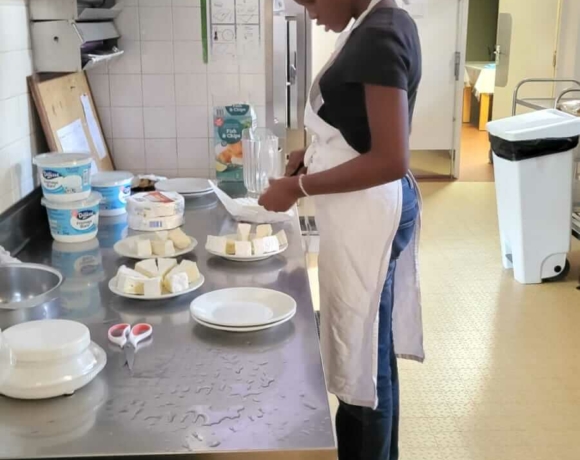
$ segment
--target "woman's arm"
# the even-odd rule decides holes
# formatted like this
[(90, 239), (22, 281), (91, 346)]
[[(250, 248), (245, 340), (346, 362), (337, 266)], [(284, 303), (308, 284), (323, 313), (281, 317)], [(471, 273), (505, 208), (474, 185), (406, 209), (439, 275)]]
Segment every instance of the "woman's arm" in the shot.
[[(398, 180), (406, 176), (409, 165), (409, 126), (408, 99), (406, 91), (396, 88), (372, 85), (365, 85), (365, 98), (371, 136), (371, 151), (329, 170), (302, 177), (302, 183), (306, 192), (310, 195), (344, 193), (366, 189)], [(286, 211), (300, 198), (304, 196), (300, 188), (297, 176), (272, 181), (270, 186), (260, 198), (260, 204), (270, 211)]]
[(407, 173), (409, 165), (409, 130), (408, 99), (406, 91), (395, 88), (370, 85), (365, 85), (365, 98), (371, 136), (371, 151), (336, 167), (323, 172), (310, 175), (303, 178), (303, 185), (308, 195), (318, 195), (358, 191), (398, 180), (404, 177)]

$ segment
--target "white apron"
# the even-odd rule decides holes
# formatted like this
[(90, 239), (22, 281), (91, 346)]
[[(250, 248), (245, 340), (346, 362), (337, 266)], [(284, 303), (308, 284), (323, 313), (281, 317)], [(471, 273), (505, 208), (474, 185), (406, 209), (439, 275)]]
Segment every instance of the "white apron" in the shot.
[[(329, 391), (348, 404), (373, 408), (377, 407), (378, 338), (379, 306), (382, 290), (387, 276), (392, 244), (400, 222), (402, 207), (402, 191), (401, 180), (377, 187), (356, 192), (315, 197), (316, 219), (320, 237), (319, 272), (321, 312), (321, 347), (324, 367)], [(397, 262), (393, 319), (393, 330), (396, 354), (400, 357), (423, 361), (424, 355), (417, 253), (420, 225), (419, 217), (413, 239)], [(367, 9), (348, 31), (343, 32), (339, 38), (335, 52), (313, 83), (305, 113), (305, 123), (314, 140), (307, 151), (305, 161), (309, 174), (329, 170), (360, 155), (348, 145), (339, 131), (320, 118), (317, 113), (322, 105), (320, 78), (336, 59), (351, 33), (381, 0), (373, 0)]]

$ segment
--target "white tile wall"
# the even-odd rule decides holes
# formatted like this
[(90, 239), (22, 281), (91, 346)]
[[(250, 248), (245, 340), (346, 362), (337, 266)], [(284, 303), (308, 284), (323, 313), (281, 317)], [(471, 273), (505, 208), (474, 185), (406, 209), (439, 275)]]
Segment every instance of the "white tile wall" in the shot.
[(212, 177), (216, 174), (212, 142), (212, 105), (248, 100), (255, 106), (260, 125), (265, 123), (265, 69), (263, 57), (253, 62), (242, 61), (235, 63), (213, 62), (208, 65), (203, 63), (200, 0), (123, 0), (124, 9), (116, 22), (123, 36), (119, 46), (126, 51), (123, 57), (110, 65), (90, 72), (89, 79), (104, 130), (118, 169), (127, 169), (136, 173), (151, 172), (177, 177), (196, 176)]
[(32, 165), (32, 158), (39, 151), (37, 135), (40, 131), (33, 113), (32, 101), (28, 91), (26, 79), (32, 72), (32, 61), (31, 46), (28, 25), (27, 0), (0, 0), (0, 213), (4, 212), (7, 208), (32, 191), (36, 185), (36, 175)]

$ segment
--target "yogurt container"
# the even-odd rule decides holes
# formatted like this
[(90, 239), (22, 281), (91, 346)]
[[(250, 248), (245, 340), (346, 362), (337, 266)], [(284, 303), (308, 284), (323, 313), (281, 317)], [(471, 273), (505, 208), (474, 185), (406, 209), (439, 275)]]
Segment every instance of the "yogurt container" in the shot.
[(99, 205), (102, 198), (100, 194), (96, 192), (92, 192), (89, 197), (84, 200), (74, 202), (60, 203), (51, 201), (43, 198), (42, 203), (47, 209), (49, 224), (52, 236), (56, 241), (64, 243), (80, 243), (88, 241), (96, 237), (98, 231), (99, 215)]
[(40, 180), (44, 196), (46, 198), (52, 202), (63, 203), (68, 203), (83, 200), (89, 197), (91, 190), (91, 185), (90, 180), (92, 159), (90, 155), (86, 154), (68, 153), (51, 153), (36, 156), (33, 160), (34, 164), (38, 167)]
[(100, 172), (91, 176), (91, 183), (93, 190), (101, 194), (103, 198), (100, 205), (100, 215), (104, 217), (118, 216), (126, 213), (127, 199), (131, 193), (131, 182), (133, 178), (132, 174), (128, 172), (116, 171)]

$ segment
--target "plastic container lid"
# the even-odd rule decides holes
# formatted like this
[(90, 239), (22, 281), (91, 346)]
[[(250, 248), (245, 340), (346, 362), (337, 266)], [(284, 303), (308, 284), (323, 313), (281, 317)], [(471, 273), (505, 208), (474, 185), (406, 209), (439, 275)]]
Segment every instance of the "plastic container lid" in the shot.
[(75, 153), (50, 153), (38, 155), (32, 159), (35, 165), (45, 168), (48, 167), (67, 167), (82, 166), (90, 164), (92, 162), (92, 158), (89, 154)]
[(512, 117), (489, 122), (487, 125), (488, 132), (493, 136), (500, 138), (504, 140), (513, 142), (546, 139), (555, 139), (575, 137), (580, 135), (580, 118), (571, 115), (555, 109), (549, 109), (529, 113)]
[(90, 331), (83, 323), (66, 320), (39, 320), (19, 324), (4, 331), (4, 337), (17, 362), (40, 362), (76, 356), (83, 352), (90, 344)]
[(122, 171), (108, 171), (106, 172), (100, 172), (96, 173), (91, 176), (91, 185), (95, 187), (101, 187), (120, 186), (125, 184), (133, 179), (133, 174), (128, 172)]
[(66, 202), (57, 202), (51, 201), (45, 198), (41, 200), (42, 205), (53, 209), (68, 210), (74, 210), (82, 208), (91, 207), (98, 205), (102, 199), (102, 195), (97, 192), (93, 192), (85, 199), (80, 201)]

